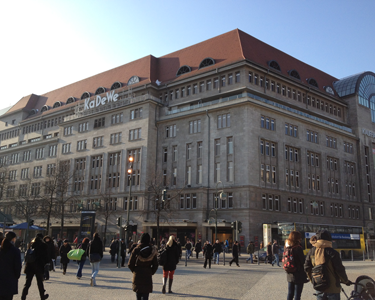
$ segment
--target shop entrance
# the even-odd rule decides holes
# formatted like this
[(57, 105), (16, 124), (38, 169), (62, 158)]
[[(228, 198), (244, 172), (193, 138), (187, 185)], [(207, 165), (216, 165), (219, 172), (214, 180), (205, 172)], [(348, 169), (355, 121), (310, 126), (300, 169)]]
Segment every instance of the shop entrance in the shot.
[[(233, 242), (233, 233), (231, 228), (218, 228), (217, 231), (217, 238), (221, 244), (222, 243), (224, 243), (228, 238), (229, 244), (230, 248), (231, 247)], [(214, 243), (215, 243), (215, 228), (212, 228), (212, 237), (211, 242)]]

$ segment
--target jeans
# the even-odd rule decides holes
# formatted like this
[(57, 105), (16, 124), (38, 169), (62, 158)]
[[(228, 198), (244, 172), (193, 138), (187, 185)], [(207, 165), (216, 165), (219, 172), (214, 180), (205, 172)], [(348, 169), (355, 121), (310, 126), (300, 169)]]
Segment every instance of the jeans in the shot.
[(274, 254), (275, 258), (273, 262), (272, 260), (272, 264), (277, 264), (277, 266), (281, 266), (279, 264), (279, 255), (278, 254)]
[(220, 253), (218, 252), (214, 252), (214, 264), (216, 260), (216, 264), (219, 264), (219, 257)]
[(87, 259), (83, 260), (82, 260), (78, 262), (78, 270), (76, 276), (80, 278), (82, 277), (82, 270), (86, 260)]
[(136, 293), (136, 296), (137, 300), (148, 300), (149, 298), (149, 293)]
[(91, 276), (94, 282), (95, 285), (96, 283), (95, 279), (99, 271), (100, 261), (98, 262), (94, 262), (90, 263), (92, 268), (92, 274)]
[(303, 283), (299, 284), (291, 283), (293, 282), (288, 282), (288, 293), (287, 300), (300, 300), (303, 288)]
[(340, 293), (325, 293), (325, 294), (327, 298), (322, 298), (324, 297), (324, 293), (322, 292), (318, 292), (317, 290), (316, 297), (317, 295), (317, 300), (323, 300), (321, 299), (332, 300), (340, 300)]
[(245, 260), (248, 261), (250, 260), (252, 264), (253, 262), (253, 254), (251, 253), (252, 254), (248, 254), (250, 255), (248, 259)]
[(192, 251), (191, 253), (191, 250), (186, 250), (187, 258), (189, 259), (191, 255)]

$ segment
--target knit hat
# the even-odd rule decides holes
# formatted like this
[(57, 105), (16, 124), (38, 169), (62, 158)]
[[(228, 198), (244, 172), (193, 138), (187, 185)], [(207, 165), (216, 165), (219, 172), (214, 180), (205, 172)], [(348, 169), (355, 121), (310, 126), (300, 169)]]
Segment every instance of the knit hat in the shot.
[(321, 240), (332, 241), (332, 238), (330, 233), (326, 230), (321, 230), (316, 233), (317, 239), (317, 240)]
[(5, 234), (5, 238), (11, 241), (12, 240), (16, 237), (16, 234), (12, 231), (10, 231)]
[(140, 240), (141, 244), (146, 244), (147, 246), (150, 242), (150, 235), (147, 233), (143, 233), (141, 236)]

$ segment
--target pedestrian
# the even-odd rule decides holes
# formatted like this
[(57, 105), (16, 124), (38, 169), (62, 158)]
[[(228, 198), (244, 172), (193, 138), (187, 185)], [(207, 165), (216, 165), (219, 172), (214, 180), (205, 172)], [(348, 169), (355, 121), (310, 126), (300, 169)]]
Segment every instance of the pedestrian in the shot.
[(232, 251), (233, 258), (229, 263), (230, 267), (231, 265), (234, 261), (239, 268), (240, 266), (238, 260), (239, 252), (238, 241), (235, 241), (235, 245), (234, 243)]
[(173, 278), (176, 268), (177, 263), (178, 265), (180, 253), (178, 246), (174, 236), (172, 235), (171, 235), (166, 245), (167, 253), (167, 262), (164, 264), (163, 269), (163, 284), (162, 293), (165, 294), (166, 292), (166, 285), (168, 277), (169, 279), (169, 287), (168, 291), (169, 293), (173, 293), (171, 289), (172, 288)]
[(89, 243), (90, 242), (89, 238), (85, 237), (80, 245), (78, 245), (78, 249), (81, 249), (85, 251), (82, 255), (80, 260), (78, 262), (77, 260), (78, 266), (77, 274), (76, 275), (77, 279), (81, 279), (82, 275), (82, 270), (87, 258), (87, 254)]
[(229, 251), (229, 241), (230, 240), (226, 239), (225, 244), (225, 252), (228, 253)]
[(132, 243), (132, 244), (128, 252), (128, 253), (130, 256), (132, 252), (137, 246), (138, 245), (140, 244), (140, 240), (138, 240), (138, 243)]
[(43, 239), (47, 246), (48, 256), (48, 260), (49, 262), (45, 265), (44, 276), (44, 280), (49, 280), (49, 270), (50, 272), (53, 268), (53, 260), (56, 259), (55, 249), (54, 244), (51, 237), (47, 235)]
[(260, 249), (259, 247), (260, 250), (264, 248), (264, 245), (263, 240), (260, 244)]
[(207, 266), (207, 261), (209, 265), (209, 268), (211, 268), (211, 262), (213, 255), (213, 247), (210, 243), (209, 241), (206, 241), (205, 245), (203, 249), (203, 254), (205, 258), (204, 266), (202, 267), (206, 268)]
[(216, 240), (215, 244), (213, 245), (214, 257), (214, 263), (219, 264), (219, 258), (220, 254), (222, 251), (222, 247), (220, 243), (219, 244), (219, 240)]
[(18, 282), (21, 272), (22, 264), (21, 259), (20, 250), (14, 246), (16, 239), (16, 235), (13, 231), (9, 231), (2, 240), (0, 248), (0, 299), (5, 300), (12, 300), (14, 295), (18, 294)]
[(121, 243), (121, 266), (124, 267), (125, 267), (126, 250), (126, 245), (124, 240), (122, 240)]
[(246, 263), (247, 262), (250, 260), (253, 265), (253, 255), (255, 250), (255, 246), (253, 241), (250, 241), (247, 247), (247, 253), (250, 255), (248, 259), (246, 259)]
[(190, 258), (191, 254), (192, 245), (189, 239), (187, 239), (187, 241), (185, 245), (187, 258), (188, 259)]
[(103, 244), (100, 238), (98, 233), (94, 233), (93, 238), (93, 239), (89, 244), (88, 249), (89, 249), (88, 253), (91, 267), (92, 267), (92, 273), (91, 277), (90, 286), (96, 286), (96, 277), (99, 271), (100, 263), (103, 257)]
[(0, 245), (1, 245), (3, 238), (4, 240), (4, 236), (3, 232), (0, 231)]
[(67, 255), (72, 249), (67, 239), (66, 238), (63, 242), (63, 244), (60, 249), (60, 262), (62, 263), (63, 269), (63, 275), (67, 274), (66, 273), (67, 266), (70, 261), (70, 260), (67, 256)]
[(199, 255), (199, 254), (202, 250), (201, 240), (198, 240), (195, 246), (196, 258), (197, 260)]
[(115, 256), (118, 255), (119, 245), (119, 241), (117, 239), (113, 239), (110, 245), (110, 252), (109, 250), (111, 257), (111, 261), (112, 263), (115, 262)]
[(176, 243), (177, 241), (177, 245), (179, 252), (179, 258), (181, 261), (182, 255), (182, 248), (179, 238), (177, 238)]
[(266, 255), (265, 264), (269, 263), (270, 265), (272, 262), (272, 245), (271, 241), (269, 242), (268, 242), (266, 251)]
[(279, 247), (277, 241), (278, 240), (274, 240), (272, 246), (272, 254), (273, 254), (275, 258), (272, 262), (272, 267), (275, 264), (277, 264), (278, 267), (281, 267), (279, 263)]
[(330, 300), (340, 300), (341, 287), (340, 282), (350, 285), (352, 281), (349, 281), (344, 267), (341, 260), (338, 252), (332, 248), (332, 238), (330, 233), (324, 229), (316, 233), (317, 240), (315, 244), (308, 253), (304, 265), (304, 269), (311, 282), (313, 282), (312, 272), (312, 268), (318, 265), (326, 264), (329, 286), (323, 291), (316, 291), (317, 300), (325, 299)]
[(132, 288), (135, 293), (136, 291), (137, 300), (149, 300), (149, 293), (152, 293), (153, 289), (153, 284), (152, 277), (158, 269), (157, 254), (157, 247), (152, 245), (150, 242), (150, 235), (147, 233), (143, 233), (140, 240), (140, 244), (134, 249), (130, 257), (128, 264), (129, 269), (133, 272)]
[(26, 281), (22, 293), (21, 300), (25, 300), (32, 282), (33, 277), (35, 275), (37, 282), (39, 293), (41, 299), (46, 299), (50, 296), (47, 294), (45, 294), (44, 283), (43, 285), (44, 269), (45, 266), (48, 262), (48, 249), (47, 245), (43, 241), (43, 234), (38, 233), (34, 239), (28, 244), (28, 249), (32, 249), (35, 254), (36, 260), (33, 262), (26, 262), (24, 272), (26, 275)]

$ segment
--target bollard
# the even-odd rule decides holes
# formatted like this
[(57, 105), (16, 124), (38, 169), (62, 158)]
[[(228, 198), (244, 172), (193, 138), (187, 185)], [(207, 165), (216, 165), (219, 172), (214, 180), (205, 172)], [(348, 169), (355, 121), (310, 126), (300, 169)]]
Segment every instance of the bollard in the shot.
[(187, 252), (186, 250), (185, 259), (185, 268), (187, 265), (187, 260), (188, 254), (187, 256)]
[(365, 261), (365, 251), (363, 251), (363, 261)]
[(257, 264), (260, 265), (260, 260), (259, 253), (259, 249), (258, 252), (258, 260)]
[(223, 253), (223, 264), (225, 267), (225, 250)]
[(353, 255), (354, 251), (352, 249), (351, 251), (351, 257), (353, 262), (354, 260), (354, 253)]

